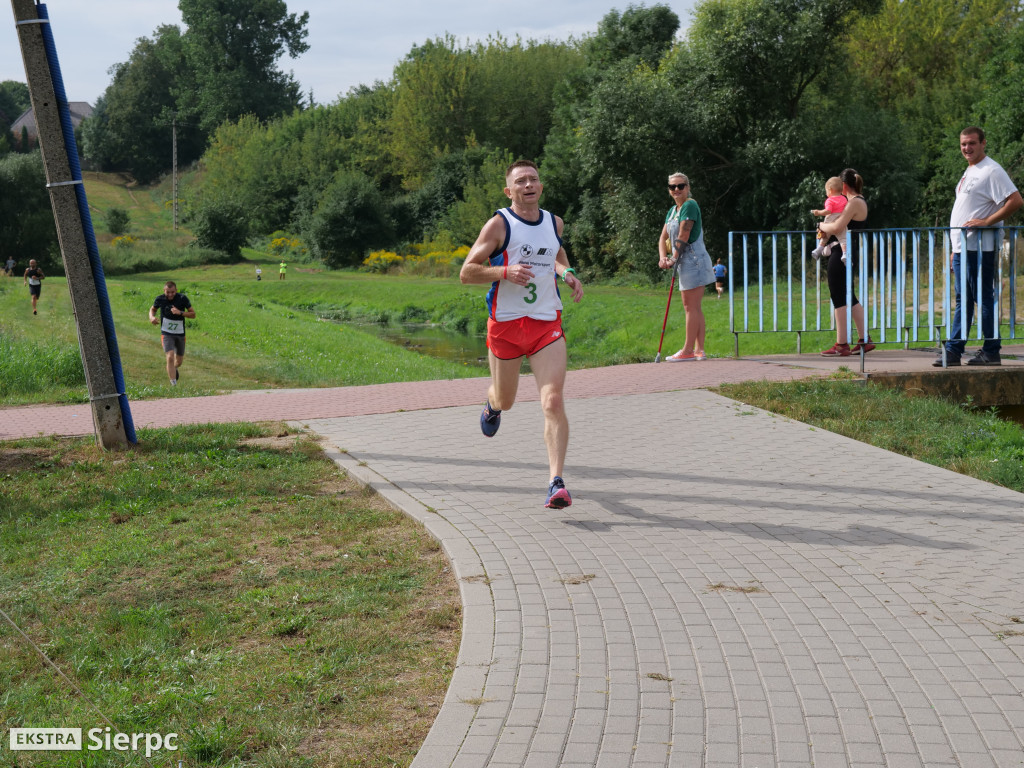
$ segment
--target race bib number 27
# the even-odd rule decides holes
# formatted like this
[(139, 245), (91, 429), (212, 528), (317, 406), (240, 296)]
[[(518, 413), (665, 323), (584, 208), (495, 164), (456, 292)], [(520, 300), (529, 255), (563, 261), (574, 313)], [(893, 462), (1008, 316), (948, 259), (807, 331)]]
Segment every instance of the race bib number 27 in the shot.
[(180, 335), (184, 333), (184, 324), (183, 320), (163, 318), (161, 324), (161, 333)]

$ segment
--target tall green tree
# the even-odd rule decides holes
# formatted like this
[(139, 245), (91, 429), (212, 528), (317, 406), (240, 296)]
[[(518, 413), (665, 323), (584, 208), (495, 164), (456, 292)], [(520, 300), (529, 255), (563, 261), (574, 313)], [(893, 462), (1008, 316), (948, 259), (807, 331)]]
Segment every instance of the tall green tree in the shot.
[(308, 50), (307, 35), (308, 11), (298, 15), (288, 12), (285, 0), (180, 0), (179, 7), (188, 30), (185, 36), (186, 55), (194, 77), (195, 86), (187, 104), (179, 101), (179, 110), (193, 116), (207, 136), (222, 122), (250, 113), (265, 119), (292, 111), (302, 106), (302, 94), (299, 85), (292, 76), (277, 69), (278, 60), (286, 53), (293, 59)]
[(296, 167), (291, 174), (284, 170), (294, 163), (289, 163), (289, 154), (295, 151), (294, 144), (279, 140), (274, 126), (262, 124), (255, 116), (245, 115), (236, 122), (225, 122), (214, 133), (202, 160), (201, 187), (188, 189), (186, 195), (193, 205), (199, 206), (202, 199), (218, 199), (228, 192), (237, 204), (240, 216), (247, 220), (252, 232), (265, 233), (287, 228), (299, 183), (292, 176), (302, 171)]
[(829, 40), (845, 34), (853, 19), (853, 12), (872, 7), (876, 0), (705, 0), (697, 8), (689, 34), (689, 48), (695, 73), (679, 72), (678, 79), (692, 84), (691, 95), (711, 95), (710, 109), (702, 110), (702, 117), (723, 125), (731, 133), (742, 138), (750, 116), (760, 117), (759, 124), (781, 117), (796, 119), (810, 87), (835, 73), (843, 61), (828, 44)]
[(557, 42), (508, 41), (500, 36), (478, 44), (472, 51), (465, 104), (468, 120), (468, 129), (480, 144), (487, 147), (507, 150), (517, 157), (539, 160), (552, 127), (558, 86), (572, 73), (583, 67), (584, 58), (576, 46)]
[(982, 95), (976, 105), (976, 123), (985, 127), (990, 151), (998, 151), (1005, 167), (1011, 176), (1019, 180), (1024, 180), (1024, 23), (1014, 25), (1003, 46), (996, 50), (983, 67), (981, 75), (986, 87), (982, 91)]
[(27, 85), (21, 82), (10, 80), (0, 82), (0, 136), (6, 137), (9, 133), (12, 124), (20, 115), (30, 107), (30, 99)]
[(35, 258), (46, 273), (63, 273), (63, 268), (59, 254), (57, 234), (46, 184), (45, 174), (40, 152), (36, 150), (27, 154), (13, 153), (0, 158), (0, 263), (12, 258), (27, 269), (29, 259)]
[(289, 14), (284, 0), (182, 0), (179, 4), (187, 29), (184, 33), (175, 25), (159, 26), (152, 38), (140, 38), (128, 61), (111, 68), (112, 79), (94, 114), (83, 127), (84, 154), (103, 167), (129, 171), (142, 181), (150, 181), (171, 167), (171, 120), (177, 121), (179, 164), (187, 164), (200, 156), (210, 135), (221, 123), (250, 113), (262, 121), (295, 110), (302, 104), (302, 93), (292, 76), (277, 69), (277, 60), (286, 53), (295, 57), (309, 48), (305, 42), (308, 14)]
[(873, 13), (862, 13), (850, 29), (849, 41), (845, 48), (861, 76), (860, 87), (868, 89), (881, 106), (899, 111), (924, 90), (950, 88), (961, 91), (980, 84), (984, 65), (1002, 45), (1007, 30), (1013, 30), (1021, 21), (1020, 4), (1014, 0), (949, 0), (945, 2), (931, 2), (927, 0), (880, 0)]
[[(192, 74), (185, 57), (183, 37), (178, 27), (164, 24), (155, 31), (153, 38), (140, 38), (127, 61), (112, 67), (113, 80), (95, 106), (94, 115), (82, 123), (83, 154), (107, 170), (123, 170), (131, 172), (140, 182), (148, 183), (172, 166), (172, 123), (175, 119), (180, 95), (189, 91)], [(184, 165), (198, 159), (206, 140), (197, 126), (187, 120), (181, 120), (177, 131), (179, 164)]]
[(791, 208), (790, 201), (811, 177), (814, 186), (847, 165), (859, 168), (870, 183), (884, 174), (890, 191), (906, 192), (915, 172), (899, 138), (879, 131), (879, 127), (898, 127), (862, 101), (847, 95), (838, 103), (827, 96), (833, 83), (842, 82), (841, 61), (822, 42), (847, 30), (855, 11), (867, 9), (868, 3), (815, 0), (707, 0), (698, 6), (688, 40), (663, 58), (657, 71), (643, 65), (600, 82), (593, 90), (578, 129), (577, 157), (601, 187), (588, 197), (584, 234), (599, 234), (605, 221), (603, 269), (655, 270), (650, 254), (668, 202), (664, 189), (666, 176), (677, 169), (687, 174), (704, 216), (706, 241), (715, 256), (724, 250), (726, 231), (776, 228)]
[(356, 89), (334, 105), (316, 107), (263, 122), (251, 115), (223, 123), (215, 132), (204, 155), (198, 183), (188, 190), (188, 196), (196, 200), (229, 188), (241, 203), (252, 232), (265, 234), (278, 230), (298, 231), (301, 220), (316, 207), (318, 197), (341, 169), (365, 173), (386, 195), (400, 190), (396, 179), (389, 174), (386, 146), (381, 139), (380, 124), (386, 121), (388, 93), (381, 87)]
[(466, 48), (458, 46), (451, 35), (416, 46), (395, 69), (393, 105), (390, 122), (390, 150), (395, 162), (395, 172), (408, 190), (423, 186), (431, 169), (441, 156), (477, 146), (506, 150), (523, 157), (539, 159), (552, 124), (556, 87), (569, 73), (581, 67), (584, 60), (575, 46), (555, 42), (509, 41), (499, 36)]
[(506, 150), (494, 150), (486, 155), (479, 166), (470, 172), (459, 199), (454, 201), (444, 212), (434, 227), (434, 234), (447, 233), (454, 244), (472, 246), (482, 226), (494, 213), (499, 208), (507, 206), (509, 201), (504, 192), (506, 170), (515, 158)]
[(599, 21), (597, 33), (585, 41), (583, 50), (588, 65), (602, 70), (626, 61), (633, 65), (643, 64), (655, 68), (672, 45), (680, 25), (680, 18), (668, 5), (659, 4), (649, 7), (631, 4), (623, 13), (613, 9)]
[(429, 170), (441, 155), (462, 149), (475, 143), (475, 137), (470, 137), (470, 117), (467, 106), (471, 62), (469, 53), (458, 48), (453, 37), (449, 36), (426, 41), (422, 46), (416, 46), (394, 70), (395, 92), (389, 128), (390, 149), (396, 173), (408, 189), (415, 189), (422, 184)]
[(997, 94), (1012, 94), (1014, 61), (1020, 52), (1012, 38), (1019, 33), (1023, 13), (1017, 0), (953, 0), (937, 3), (920, 0), (882, 0), (875, 13), (862, 15), (852, 27), (845, 48), (855, 80), (849, 86), (898, 119), (902, 138), (916, 147), (921, 191), (914, 217), (921, 222), (939, 226), (948, 221), (951, 191), (963, 169), (958, 150), (958, 135), (961, 128), (992, 119), (998, 139), (1004, 138), (999, 125), (1002, 115), (1012, 115), (1016, 111), (1011, 101)]
[(437, 237), (444, 226), (443, 219), (453, 206), (465, 200), (467, 187), (488, 157), (488, 151), (480, 146), (448, 153), (438, 158), (423, 185), (413, 192), (393, 198), (391, 205), (391, 214), (402, 242), (412, 242), (425, 237)]
[[(649, 147), (601, 143), (596, 134), (617, 131), (624, 123), (633, 126), (624, 131), (627, 143), (637, 138), (634, 128), (647, 135), (660, 131), (664, 139), (671, 141), (676, 121), (664, 101), (651, 91), (662, 87), (652, 76), (672, 47), (679, 25), (678, 16), (664, 3), (649, 7), (630, 5), (624, 13), (613, 9), (601, 19), (597, 33), (580, 44), (585, 66), (568, 74), (556, 90), (552, 129), (548, 135), (541, 167), (547, 207), (567, 218), (567, 240), (577, 262), (600, 274), (633, 268), (620, 257), (621, 232), (612, 221), (622, 202), (611, 167), (617, 164), (628, 172), (628, 164), (604, 155), (604, 147), (616, 152), (650, 151)], [(608, 98), (604, 102), (596, 95), (601, 91)], [(649, 165), (650, 157), (645, 157), (641, 165)], [(641, 126), (653, 120), (649, 130)]]
[(314, 256), (330, 267), (345, 267), (358, 266), (372, 248), (381, 247), (389, 243), (394, 236), (393, 224), (387, 214), (387, 207), (383, 197), (370, 179), (358, 172), (339, 172), (334, 181), (324, 190), (315, 209), (303, 223), (302, 233)]

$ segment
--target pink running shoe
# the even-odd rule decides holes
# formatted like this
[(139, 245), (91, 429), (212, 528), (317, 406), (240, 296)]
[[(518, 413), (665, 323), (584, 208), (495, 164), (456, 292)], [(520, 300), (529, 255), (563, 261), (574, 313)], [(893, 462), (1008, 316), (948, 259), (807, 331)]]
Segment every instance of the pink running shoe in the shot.
[(683, 350), (679, 350), (676, 354), (666, 357), (666, 362), (674, 362), (695, 361), (699, 358), (694, 353), (684, 354)]
[(557, 476), (550, 483), (548, 495), (545, 504), (545, 508), (563, 509), (571, 505), (572, 501), (570, 493), (565, 487), (564, 482), (561, 477)]

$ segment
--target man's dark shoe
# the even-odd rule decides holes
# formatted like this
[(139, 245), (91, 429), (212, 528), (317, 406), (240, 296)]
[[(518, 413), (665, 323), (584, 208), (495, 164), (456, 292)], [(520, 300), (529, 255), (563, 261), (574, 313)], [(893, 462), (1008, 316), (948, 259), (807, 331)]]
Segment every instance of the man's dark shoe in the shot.
[(1001, 359), (998, 353), (994, 354), (985, 352), (984, 350), (979, 350), (975, 356), (967, 361), (967, 365), (972, 366), (1001, 366)]
[[(949, 353), (947, 353), (946, 360), (946, 367), (957, 367), (961, 365), (961, 360), (960, 356)], [(943, 360), (941, 354), (940, 354), (933, 363), (933, 367), (942, 368), (943, 366)]]
[(496, 434), (500, 425), (501, 415), (501, 411), (492, 409), (487, 401), (481, 414), (480, 421), (482, 431), (485, 436), (492, 437)]

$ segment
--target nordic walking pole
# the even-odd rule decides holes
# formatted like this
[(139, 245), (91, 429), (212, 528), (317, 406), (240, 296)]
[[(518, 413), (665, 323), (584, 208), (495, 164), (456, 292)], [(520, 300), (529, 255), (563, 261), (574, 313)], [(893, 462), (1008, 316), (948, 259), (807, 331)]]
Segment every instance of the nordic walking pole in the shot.
[(673, 264), (672, 271), (672, 278), (670, 282), (670, 288), (665, 313), (658, 351), (654, 362), (657, 363), (661, 361), (661, 354), (664, 336), (667, 324), (667, 320), (674, 290), (675, 269)]

